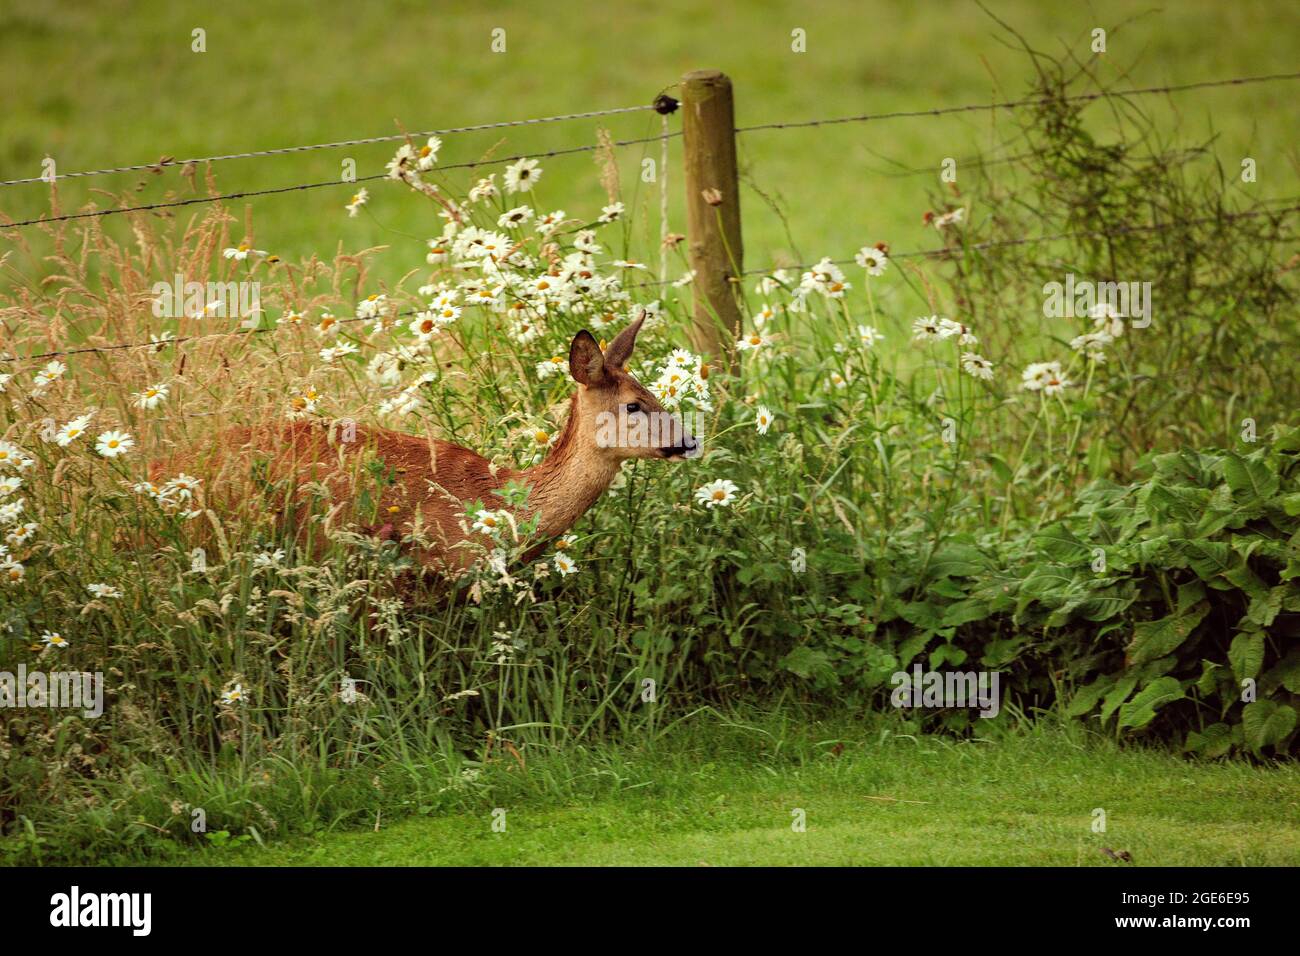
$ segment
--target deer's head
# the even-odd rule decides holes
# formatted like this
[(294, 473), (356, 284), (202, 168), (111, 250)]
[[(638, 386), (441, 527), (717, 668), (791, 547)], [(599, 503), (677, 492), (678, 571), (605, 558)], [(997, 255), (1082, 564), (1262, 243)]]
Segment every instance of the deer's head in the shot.
[(569, 357), (570, 373), (580, 386), (576, 400), (578, 440), (601, 456), (615, 462), (630, 458), (657, 458), (677, 461), (698, 456), (702, 450), (700, 443), (686, 428), (679, 417), (666, 411), (651, 392), (625, 370), (645, 318), (644, 314), (618, 334), (603, 354), (594, 336), (584, 329), (572, 340)]

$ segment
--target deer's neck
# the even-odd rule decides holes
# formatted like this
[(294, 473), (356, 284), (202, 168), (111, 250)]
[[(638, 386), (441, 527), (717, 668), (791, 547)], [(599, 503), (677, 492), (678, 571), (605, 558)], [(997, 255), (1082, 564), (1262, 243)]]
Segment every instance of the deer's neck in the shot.
[(529, 508), (540, 515), (539, 533), (547, 539), (564, 534), (596, 501), (608, 488), (618, 472), (618, 463), (599, 453), (593, 444), (585, 441), (579, 436), (592, 434), (581, 419), (582, 415), (580, 402), (575, 394), (563, 430), (547, 457), (539, 464), (523, 472), (523, 478), (530, 487)]

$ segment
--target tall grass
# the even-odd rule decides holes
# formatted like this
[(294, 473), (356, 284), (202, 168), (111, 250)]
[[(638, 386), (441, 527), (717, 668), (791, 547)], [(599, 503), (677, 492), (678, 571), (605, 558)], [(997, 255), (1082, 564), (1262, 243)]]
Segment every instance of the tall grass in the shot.
[[(474, 769), (491, 760), (526, 761), (529, 749), (607, 738), (653, 738), (697, 709), (783, 699), (839, 708), (885, 704), (888, 675), (925, 651), (932, 668), (966, 662), (959, 631), (991, 661), (1024, 672), (1013, 711), (1053, 706), (1063, 650), (1043, 650), (1041, 629), (977, 604), (953, 582), (982, 555), (1024, 560), (1026, 538), (1068, 512), (1088, 478), (1127, 480), (1146, 451), (1225, 439), (1240, 406), (1267, 428), (1293, 417), (1296, 396), (1282, 350), (1297, 341), (1282, 226), (1268, 219), (1128, 232), (1122, 238), (978, 250), (980, 240), (1023, 234), (1041, 220), (1049, 231), (1194, 220), (1232, 207), (1223, 175), (1192, 181), (1191, 160), (1138, 155), (1151, 139), (1094, 144), (1059, 97), (1066, 78), (1045, 71), (1040, 92), (1059, 98), (1026, 121), (1028, 192), (987, 179), (934, 205), (965, 211), (935, 233), (951, 256), (868, 267), (830, 263), (751, 278), (738, 289), (749, 319), (732, 364), (670, 355), (688, 342), (690, 290), (623, 263), (636, 257), (683, 272), (680, 247), (648, 247), (626, 216), (600, 225), (595, 209), (568, 217), (551, 233), (497, 226), (498, 217), (524, 203), (540, 215), (564, 203), (541, 182), (528, 192), (485, 194), (400, 157), (402, 176), (429, 210), (429, 236), (297, 263), (224, 251), (275, 245), (217, 203), (179, 223), (134, 216), (130, 244), (114, 240), (95, 219), (50, 227), (56, 255), (30, 261), (20, 234), (4, 257), (3, 348), (22, 357), (67, 350), (67, 371), (37, 385), (44, 358), (13, 361), (3, 396), (4, 438), (32, 457), (14, 493), (35, 533), (9, 545), (14, 581), (0, 592), (3, 664), (104, 672), (109, 703), (102, 719), (36, 709), (5, 712), (0, 817), (20, 857), (71, 858), (137, 842), (146, 849), (194, 839), (192, 809), (203, 807), (210, 829), (269, 834), (283, 818), (309, 828), (354, 819), (363, 788), (399, 786), (407, 809), (473, 783)], [(509, 468), (532, 464), (558, 434), (573, 382), (541, 370), (584, 327), (607, 339), (644, 308), (652, 313), (630, 370), (650, 384), (666, 366), (686, 370), (709, 421), (704, 459), (683, 465), (633, 462), (575, 531), (576, 574), (561, 575), (550, 553), (531, 567), (481, 565), (472, 585), (450, 593), (418, 578), (403, 547), (338, 520), (327, 488), (311, 488), (310, 547), (284, 514), (287, 489), (269, 478), (256, 448), (223, 458), (256, 491), (235, 506), (207, 473), (191, 498), (177, 485), (143, 488), (150, 461), (204, 463), (232, 424), (263, 426), (294, 416), (375, 423), (458, 442)], [(1159, 312), (1152, 330), (1127, 329), (1091, 356), (1069, 346), (1094, 320), (1018, 321), (1043, 305), (1037, 289), (1066, 269), (1095, 278), (1151, 280)], [(154, 282), (185, 279), (260, 282), (263, 311), (251, 319), (153, 316)], [(441, 288), (460, 288), (462, 313), (422, 345), (409, 325)], [(441, 252), (474, 226), (509, 238), (497, 255)], [(383, 462), (372, 462), (353, 490), (381, 519), (388, 480)], [(369, 266), (381, 254), (411, 262), (406, 279), (391, 288), (371, 282)], [(736, 500), (712, 509), (693, 500), (694, 488), (723, 477), (737, 484)], [(121, 458), (96, 454), (95, 434), (128, 431), (137, 445)], [(543, 310), (529, 284), (548, 274), (574, 292)], [(862, 242), (864, 264), (881, 236), (827, 236), (837, 254)], [(60, 445), (58, 429), (93, 411), (89, 432)], [(144, 408), (134, 397), (157, 383), (169, 388), (162, 404)], [(588, 228), (602, 249), (588, 261), (574, 245)], [(502, 285), (487, 308), (465, 304), (476, 289)], [(156, 337), (149, 348), (77, 352)], [(97, 598), (87, 587), (103, 583), (121, 595)], [(342, 341), (356, 354), (321, 357)], [(464, 217), (448, 232), (439, 214)], [(775, 420), (760, 432), (760, 406)]]

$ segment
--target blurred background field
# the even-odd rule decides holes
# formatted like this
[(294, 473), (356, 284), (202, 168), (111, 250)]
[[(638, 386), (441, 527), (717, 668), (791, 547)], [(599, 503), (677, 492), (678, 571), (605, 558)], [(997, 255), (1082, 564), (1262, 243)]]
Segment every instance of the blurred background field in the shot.
[[(1037, 50), (1086, 58), (1092, 28), (1108, 29), (1108, 51), (1097, 66), (1099, 79), (1115, 87), (1176, 83), (1289, 70), (1295, 65), (1300, 9), (1289, 3), (1223, 4), (1200, 0), (1159, 8), (1114, 1), (1071, 5), (992, 0), (986, 12), (972, 2), (862, 3), (570, 3), (555, 9), (519, 2), (230, 2), (219, 5), (101, 2), (74, 5), (8, 0), (0, 6), (0, 179), (36, 176), (46, 154), (69, 171), (430, 129), (645, 103), (691, 68), (718, 67), (734, 77), (739, 125), (948, 106), (1019, 97), (1027, 91), (1032, 66), (989, 13), (1012, 25)], [(749, 187), (743, 193), (747, 267), (847, 255), (864, 242), (887, 241), (897, 250), (933, 246), (933, 233), (920, 221), (941, 160), (983, 151), (992, 156), (1015, 129), (1006, 113), (975, 113), (744, 135), (739, 155)], [(347, 218), (348, 185), (253, 199), (257, 245), (289, 258), (419, 240), (436, 231), (424, 207), (408, 202), (400, 186), (379, 181), (362, 216)], [(1298, 158), (1290, 124), (1266, 121), (1286, 115), (1295, 93), (1288, 83), (1175, 94), (1156, 111), (1197, 143), (1217, 134), (1215, 152), (1229, 168), (1251, 155), (1260, 167), (1256, 195), (1285, 196)], [(659, 133), (658, 115), (636, 114), (446, 137), (443, 164), (593, 143), (598, 125), (624, 140)], [(218, 187), (228, 192), (337, 178), (343, 157), (355, 158), (359, 176), (381, 172), (394, 143), (217, 163)], [(113, 203), (102, 188), (144, 203), (192, 195), (177, 169), (159, 176), (131, 173), (59, 183), (63, 211)], [(589, 153), (547, 160), (539, 200), (560, 207), (588, 207), (603, 194)], [(33, 218), (48, 209), (49, 187), (31, 183), (0, 190), (0, 210), (14, 219)], [(619, 150), (625, 191), (635, 186), (642, 157), (660, 155), (654, 144)], [(685, 232), (680, 207), (680, 141), (674, 140), (669, 171), (673, 230)], [(404, 270), (403, 258), (379, 261), (376, 275), (391, 280)], [(206, 29), (207, 53), (191, 53), (191, 30)], [(807, 31), (807, 53), (792, 53), (792, 29)], [(506, 30), (506, 53), (491, 52), (491, 32)], [(657, 237), (655, 216), (636, 216), (637, 228)], [(657, 197), (643, 186), (636, 199), (657, 210)], [(1109, 111), (1099, 106), (1088, 119), (1108, 123)], [(123, 216), (103, 226), (125, 235)], [(183, 221), (203, 208), (174, 210)]]

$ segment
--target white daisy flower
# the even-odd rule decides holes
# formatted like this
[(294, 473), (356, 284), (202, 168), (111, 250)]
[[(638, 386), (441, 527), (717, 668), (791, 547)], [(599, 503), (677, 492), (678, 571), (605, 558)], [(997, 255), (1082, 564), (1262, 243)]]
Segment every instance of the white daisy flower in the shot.
[(114, 458), (129, 452), (135, 443), (133, 439), (127, 432), (111, 430), (100, 434), (97, 441), (96, 448), (97, 453), (106, 458)]
[(543, 174), (538, 162), (532, 159), (524, 158), (506, 167), (503, 177), (506, 191), (511, 194), (530, 191)]
[(45, 631), (41, 636), (41, 640), (46, 646), (62, 649), (69, 647), (69, 643), (58, 631)]
[(360, 208), (368, 202), (369, 194), (367, 189), (361, 188), (357, 193), (353, 195), (350, 201), (345, 205), (345, 209), (348, 211), (349, 217), (356, 217)]
[(498, 228), (520, 228), (533, 218), (534, 213), (532, 209), (526, 205), (516, 207), (505, 212), (497, 219)]
[(956, 337), (959, 345), (973, 345), (978, 344), (978, 340), (969, 327), (962, 323), (946, 318), (940, 318), (940, 322), (945, 338)]
[(122, 597), (122, 592), (117, 588), (107, 584), (97, 583), (87, 585), (88, 592), (94, 597), (98, 599), (117, 599)]
[(220, 702), (224, 705), (233, 705), (246, 703), (246, 696), (242, 684), (237, 682), (222, 694)]
[(757, 431), (760, 435), (766, 435), (772, 423), (773, 419), (771, 411), (764, 405), (759, 405), (756, 411), (755, 424)]
[(0, 561), (0, 580), (8, 584), (13, 585), (21, 583), (24, 579), (25, 575), (25, 569), (24, 565), (8, 557)]
[(5, 539), (8, 545), (18, 547), (24, 544), (34, 536), (39, 527), (37, 523), (33, 522), (26, 522), (16, 526), (7, 533)]
[(469, 190), (467, 198), (472, 204), (499, 195), (499, 191), (495, 183), (495, 174), (492, 174), (487, 177), (481, 179)]
[(25, 499), (20, 499), (1, 505), (0, 506), (0, 526), (6, 526), (15, 522), (22, 514), (25, 509)]
[(150, 410), (165, 401), (169, 394), (169, 386), (163, 382), (149, 386), (135, 395), (133, 404), (142, 409)]
[(985, 380), (992, 380), (994, 366), (990, 361), (975, 353), (967, 351), (962, 354), (961, 363), (963, 370), (975, 378)]
[(477, 514), (473, 523), (473, 530), (488, 534), (495, 534), (507, 525), (507, 520), (502, 513), (482, 508)]
[(865, 269), (870, 276), (878, 276), (884, 273), (889, 259), (883, 250), (873, 247), (863, 247), (855, 256), (856, 263)]
[(625, 212), (625, 205), (621, 202), (616, 202), (602, 207), (601, 215), (597, 218), (597, 222), (604, 224), (611, 223), (621, 218)]
[(69, 422), (56, 431), (54, 441), (59, 447), (67, 447), (75, 440), (85, 433), (91, 420), (92, 415), (84, 415)]
[(539, 380), (545, 380), (553, 375), (562, 374), (568, 369), (568, 362), (566, 358), (559, 356), (554, 356), (546, 361), (536, 363), (535, 369)]
[(878, 331), (875, 327), (868, 325), (859, 325), (857, 329), (861, 345), (865, 348), (872, 348), (875, 344), (883, 339), (884, 335)]
[(263, 256), (268, 255), (266, 251), (252, 248), (250, 244), (246, 241), (241, 243), (238, 247), (226, 248), (223, 252), (223, 256), (227, 259), (242, 261), (246, 260), (250, 255), (255, 256)]
[(943, 324), (945, 320), (936, 315), (926, 317), (919, 317), (914, 321), (912, 329), (913, 333), (913, 341), (927, 342), (938, 341), (948, 337), (952, 332)]
[(739, 488), (730, 479), (719, 479), (698, 488), (695, 493), (696, 500), (708, 508), (723, 507), (729, 506), (735, 499)]
[(575, 562), (564, 553), (557, 553), (554, 557), (553, 561), (556, 571), (562, 576), (566, 576), (577, 572), (578, 568)]
[(282, 549), (277, 549), (273, 551), (263, 551), (253, 556), (253, 566), (257, 569), (266, 569), (278, 567), (285, 557), (285, 551)]
[(442, 144), (438, 137), (434, 136), (429, 138), (425, 144), (416, 150), (416, 168), (421, 171), (427, 171), (432, 169), (436, 162), (438, 153)]
[(1063, 375), (1059, 362), (1054, 361), (1042, 363), (1034, 363), (1025, 368), (1022, 374), (1022, 388), (1031, 391), (1042, 391), (1049, 396), (1055, 395), (1071, 384)]

